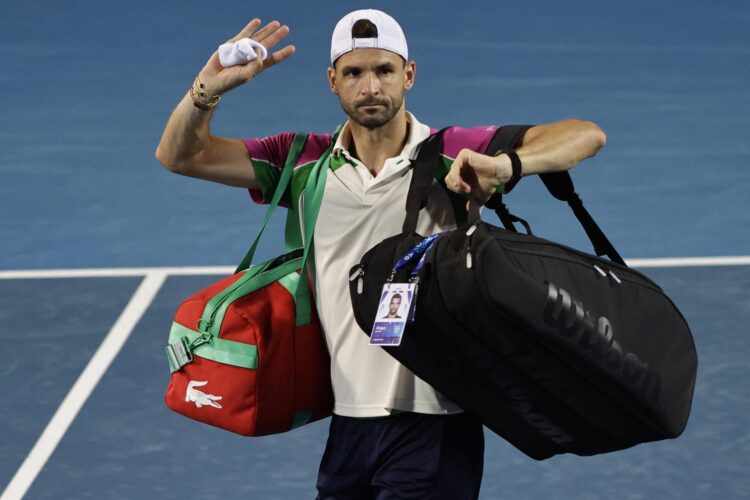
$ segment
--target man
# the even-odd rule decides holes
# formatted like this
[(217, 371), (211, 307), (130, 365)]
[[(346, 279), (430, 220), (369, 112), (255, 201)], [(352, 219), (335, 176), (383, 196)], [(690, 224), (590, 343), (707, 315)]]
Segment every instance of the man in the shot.
[[(368, 338), (357, 326), (349, 300), (348, 272), (364, 252), (387, 237), (400, 232), (404, 214), (404, 204), (411, 175), (409, 165), (432, 130), (406, 111), (404, 95), (415, 85), (416, 63), (409, 59), (406, 38), (395, 20), (381, 11), (367, 10), (352, 12), (339, 21), (333, 32), (328, 83), (348, 117), (338, 137), (312, 134), (308, 139), (294, 173), (305, 171), (334, 140), (332, 159), (314, 235), (316, 286), (316, 305), (332, 359), (331, 376), (336, 400), (326, 450), (321, 463), (317, 485), (320, 499), (446, 498), (455, 500), (477, 498), (482, 475), (484, 443), (481, 424), (377, 347), (368, 345)], [(211, 110), (223, 94), (293, 55), (295, 47), (288, 45), (248, 64), (222, 68), (216, 52), (200, 72), (194, 86), (172, 113), (155, 155), (171, 171), (234, 186), (248, 187), (255, 201), (269, 201), (294, 136), (289, 133), (260, 139), (243, 140), (212, 136), (209, 129)], [(466, 198), (482, 203), (496, 190), (509, 191), (512, 171), (508, 155), (491, 157), (482, 154), (494, 133), (496, 127), (452, 128), (444, 132), (444, 171), (438, 173), (425, 208), (420, 215), (417, 230), (426, 235), (455, 227), (466, 220)], [(516, 146), (524, 175), (568, 169), (597, 152), (605, 143), (604, 133), (592, 122), (568, 120), (530, 128)], [(289, 28), (273, 21), (262, 28), (255, 18), (230, 42), (249, 37), (271, 50), (287, 36)], [(299, 208), (299, 200), (291, 199), (293, 208)]]
[(391, 298), (389, 304), (389, 308), (387, 313), (383, 319), (399, 319), (402, 317), (398, 313), (401, 303), (401, 296), (399, 293), (395, 293)]

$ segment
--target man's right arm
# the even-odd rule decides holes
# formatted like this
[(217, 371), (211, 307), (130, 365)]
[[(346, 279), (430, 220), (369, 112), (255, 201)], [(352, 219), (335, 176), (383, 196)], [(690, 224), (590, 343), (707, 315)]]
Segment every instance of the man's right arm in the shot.
[[(213, 136), (210, 132), (210, 119), (213, 111), (201, 109), (194, 105), (189, 91), (179, 103), (170, 117), (156, 151), (156, 158), (169, 170), (177, 173), (238, 187), (259, 188), (246, 147), (242, 140)], [(294, 47), (289, 45), (271, 54), (263, 61), (256, 59), (246, 64), (224, 68), (220, 64), (217, 51), (213, 54), (198, 76), (198, 80), (204, 85), (208, 95), (222, 95), (233, 88), (246, 83), (261, 72), (286, 58), (294, 52)], [(271, 49), (288, 34), (289, 28), (274, 21), (254, 33), (261, 21), (255, 18), (236, 36), (230, 42), (249, 36)]]

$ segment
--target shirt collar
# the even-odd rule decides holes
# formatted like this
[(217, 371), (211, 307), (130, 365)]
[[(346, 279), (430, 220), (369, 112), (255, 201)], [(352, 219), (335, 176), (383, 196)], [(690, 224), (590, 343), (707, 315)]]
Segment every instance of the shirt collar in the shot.
[[(414, 160), (418, 152), (418, 147), (430, 134), (430, 128), (426, 125), (418, 121), (414, 115), (407, 111), (406, 113), (407, 119), (410, 123), (409, 134), (407, 141), (399, 156), (410, 160)], [(352, 139), (349, 124), (349, 120), (347, 120), (338, 136), (333, 148), (333, 156), (338, 158), (342, 155), (351, 161), (351, 156), (348, 149), (351, 144)]]

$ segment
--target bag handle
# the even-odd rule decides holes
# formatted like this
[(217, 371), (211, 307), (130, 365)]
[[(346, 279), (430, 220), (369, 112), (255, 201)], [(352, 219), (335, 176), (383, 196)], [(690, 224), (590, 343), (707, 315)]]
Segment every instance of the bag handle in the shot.
[[(300, 277), (296, 282), (294, 289), (290, 291), (294, 298), (296, 311), (296, 321), (298, 325), (310, 323), (311, 314), (311, 302), (307, 284), (307, 259), (312, 242), (315, 225), (324, 193), (327, 171), (330, 166), (330, 155), (339, 133), (344, 125), (339, 125), (332, 136), (330, 144), (323, 154), (316, 162), (306, 182), (304, 193), (304, 225), (306, 229), (303, 244), (303, 251)], [(294, 138), (278, 183), (270, 204), (255, 238), (244, 258), (235, 271), (235, 274), (248, 269), (252, 262), (258, 243), (292, 178), (295, 165), (302, 153), (308, 134), (296, 134)], [(290, 237), (289, 225), (285, 230), (285, 244), (288, 251), (292, 238), (299, 240), (300, 231), (297, 217), (291, 229), (295, 236)], [(291, 219), (287, 216), (287, 225)], [(299, 285), (305, 282), (305, 286)]]
[[(300, 276), (291, 292), (295, 301), (297, 325), (310, 323), (311, 311), (311, 303), (306, 279), (308, 267), (307, 260), (313, 239), (314, 229), (325, 189), (327, 172), (330, 167), (330, 154), (343, 125), (339, 125), (332, 136), (329, 146), (315, 163), (306, 181), (304, 192), (303, 214), (305, 233), (303, 241), (303, 252)], [(239, 272), (249, 268), (260, 238), (291, 180), (296, 163), (300, 156), (308, 135), (304, 134), (296, 134), (291, 147), (280, 178), (269, 207), (257, 235), (250, 248), (235, 272)], [(285, 231), (286, 247), (290, 242), (289, 231)], [(299, 234), (299, 223), (292, 228)], [(303, 282), (306, 286), (300, 286)]]
[[(580, 197), (575, 191), (573, 181), (568, 171), (563, 171), (538, 175), (551, 195), (560, 201), (566, 201), (571, 208), (576, 218), (582, 226), (594, 248), (595, 253), (599, 256), (606, 255), (614, 262), (626, 265), (623, 259), (585, 208)], [(498, 130), (487, 149), (486, 154), (493, 154), (505, 147), (513, 147), (524, 132), (532, 127), (528, 125), (521, 126), (506, 126)], [(489, 208), (493, 208), (506, 230), (516, 232), (513, 222), (521, 222), (528, 234), (532, 234), (530, 227), (526, 221), (510, 213), (502, 200), (502, 195), (498, 193), (491, 197), (485, 205)]]
[(552, 173), (539, 175), (550, 194), (559, 200), (567, 202), (574, 214), (586, 233), (593, 246), (597, 256), (607, 255), (611, 260), (622, 265), (626, 265), (624, 260), (611, 243), (590, 214), (583, 205), (581, 198), (575, 191), (573, 181), (568, 171)]
[(278, 205), (292, 177), (294, 168), (301, 154), (309, 134), (295, 134), (293, 141), (288, 154), (278, 183), (270, 204), (267, 210), (262, 223), (254, 240), (246, 254), (236, 269), (234, 274), (249, 268), (261, 237)]
[[(559, 172), (539, 175), (551, 195), (562, 201), (566, 201), (586, 233), (598, 256), (607, 255), (613, 262), (626, 265), (623, 259), (585, 208), (581, 199), (575, 191), (573, 181), (568, 171)], [(448, 128), (444, 128), (424, 141), (413, 165), (414, 170), (406, 205), (406, 217), (402, 228), (403, 232), (415, 232), (419, 213), (426, 204), (434, 174), (435, 164), (439, 159), (444, 131)], [(498, 128), (484, 154), (492, 155), (506, 147), (514, 147), (522, 135), (529, 129), (532, 125), (511, 125)], [(494, 210), (506, 230), (516, 232), (513, 222), (520, 222), (525, 228), (528, 234), (532, 234), (529, 224), (524, 220), (510, 213), (503, 202), (501, 193), (495, 193), (484, 205)]]
[[(406, 217), (402, 228), (403, 232), (415, 232), (418, 219), (419, 211), (426, 206), (430, 188), (433, 182), (436, 163), (439, 161), (443, 143), (443, 135), (449, 127), (445, 127), (422, 142), (418, 156), (412, 165), (414, 169), (406, 204)], [(484, 154), (493, 154), (505, 147), (513, 147), (519, 138), (530, 126), (503, 126), (497, 130)], [(491, 196), (490, 200), (501, 200), (500, 194)], [(498, 214), (503, 222), (507, 226), (504, 218)]]
[[(325, 190), (327, 173), (330, 168), (330, 156), (337, 137), (344, 125), (339, 125), (333, 135), (329, 146), (324, 153), (316, 162), (308, 176), (304, 191), (303, 205), (303, 247), (302, 266), (299, 279), (293, 294), (297, 309), (298, 324), (304, 324), (309, 322), (309, 305), (305, 313), (299, 304), (311, 304), (307, 284), (309, 250), (313, 245), (314, 230)], [(303, 282), (305, 286), (300, 286)], [(307, 316), (300, 319), (303, 315)]]
[[(499, 128), (491, 140), (485, 151), (486, 155), (494, 155), (503, 149), (515, 147), (521, 137), (531, 126), (529, 125), (510, 125)], [(527, 234), (532, 235), (531, 229), (527, 221), (510, 213), (507, 207), (502, 201), (502, 193), (495, 193), (486, 201), (485, 206), (494, 210), (506, 230), (514, 232), (517, 232), (514, 226), (515, 221), (521, 223), (526, 230)]]

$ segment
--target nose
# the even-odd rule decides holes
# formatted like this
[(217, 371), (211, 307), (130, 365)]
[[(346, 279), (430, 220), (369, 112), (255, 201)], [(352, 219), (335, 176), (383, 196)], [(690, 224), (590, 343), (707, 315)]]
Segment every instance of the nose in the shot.
[(363, 86), (361, 91), (362, 95), (378, 95), (380, 91), (380, 84), (379, 79), (376, 74), (369, 72), (364, 77)]

